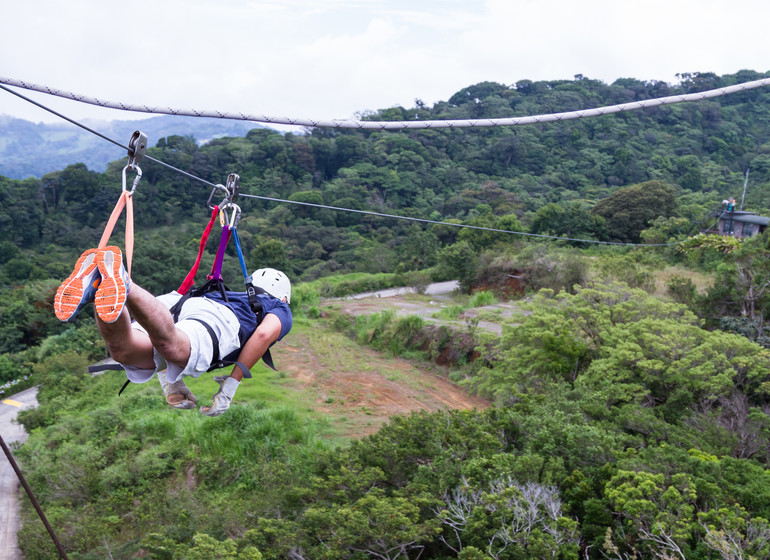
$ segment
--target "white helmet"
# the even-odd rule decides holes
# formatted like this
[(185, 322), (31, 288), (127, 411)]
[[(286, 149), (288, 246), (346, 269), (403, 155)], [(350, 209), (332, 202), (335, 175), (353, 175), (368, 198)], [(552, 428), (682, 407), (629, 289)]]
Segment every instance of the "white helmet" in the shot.
[(255, 271), (251, 276), (251, 281), (253, 285), (264, 290), (268, 294), (280, 300), (286, 298), (287, 303), (290, 303), (291, 293), (291, 284), (289, 278), (281, 271), (271, 268), (263, 268)]

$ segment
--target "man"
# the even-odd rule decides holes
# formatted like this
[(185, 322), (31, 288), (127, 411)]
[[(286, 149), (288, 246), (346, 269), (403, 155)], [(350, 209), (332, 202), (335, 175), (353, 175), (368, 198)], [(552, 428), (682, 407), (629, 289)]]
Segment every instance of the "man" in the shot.
[(156, 372), (169, 404), (177, 408), (195, 408), (197, 400), (183, 381), (183, 376), (197, 377), (209, 369), (217, 356), (237, 355), (231, 376), (213, 378), (221, 385), (210, 407), (201, 407), (201, 413), (211, 416), (220, 415), (228, 409), (241, 380), (274, 343), (283, 338), (292, 327), (292, 316), (289, 307), (292, 286), (284, 273), (273, 269), (259, 269), (250, 278), (260, 294), (256, 296), (262, 307), (262, 319), (260, 323), (244, 292), (227, 292), (227, 302), (216, 292), (186, 299), (174, 309), (183, 296), (176, 292), (156, 297), (131, 281), (123, 265), (119, 247), (109, 246), (102, 249), (88, 249), (79, 258), (72, 273), (57, 290), (54, 303), (56, 316), (63, 321), (72, 321), (87, 303), (94, 302), (97, 326), (113, 359), (123, 367), (129, 380), (138, 383), (147, 382)]

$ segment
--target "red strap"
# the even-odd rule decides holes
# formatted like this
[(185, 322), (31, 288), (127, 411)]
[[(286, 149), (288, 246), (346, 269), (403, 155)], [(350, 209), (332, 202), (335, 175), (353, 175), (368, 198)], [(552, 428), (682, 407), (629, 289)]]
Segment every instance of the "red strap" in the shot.
[(210, 220), (201, 238), (199, 245), (199, 250), (196, 261), (187, 276), (182, 283), (177, 291), (181, 294), (186, 294), (187, 292), (194, 283), (194, 279), (201, 260), (204, 249), (215, 220), (219, 212), (219, 206), (214, 206)]

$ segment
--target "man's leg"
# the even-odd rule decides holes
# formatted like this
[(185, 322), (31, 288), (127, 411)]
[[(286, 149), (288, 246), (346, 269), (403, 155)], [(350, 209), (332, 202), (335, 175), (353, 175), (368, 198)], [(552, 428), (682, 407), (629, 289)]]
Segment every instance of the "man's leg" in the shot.
[[(125, 308), (116, 322), (109, 323), (102, 321), (96, 313), (97, 325), (108, 347), (111, 356), (120, 363), (142, 369), (155, 369), (154, 348), (150, 336), (144, 332), (131, 327), (129, 312)], [(173, 383), (168, 383), (165, 370), (158, 372), (158, 378), (165, 397), (169, 405), (181, 409), (188, 409), (195, 408), (197, 400), (181, 378)], [(131, 293), (136, 292), (136, 300), (146, 302), (138, 304), (139, 309), (145, 311), (150, 307), (149, 313), (164, 317), (166, 308), (147, 292), (134, 284), (131, 287)], [(151, 321), (146, 321), (148, 325), (155, 324)], [(160, 304), (160, 308), (154, 308), (156, 304)], [(176, 330), (172, 320), (172, 330)]]
[(133, 366), (137, 368), (155, 370), (152, 342), (147, 334), (132, 328), (129, 312), (124, 308), (117, 320), (111, 323), (104, 322), (95, 312), (97, 327), (107, 346), (110, 356), (116, 361), (121, 364)]
[[(122, 263), (122, 253), (118, 247), (109, 246), (102, 249), (89, 249), (81, 255), (72, 274), (62, 284), (57, 292), (54, 304), (56, 314), (62, 321), (72, 321), (85, 305), (93, 301), (97, 326), (112, 358), (124, 365), (153, 371), (156, 367), (153, 351), (158, 350), (167, 362), (184, 368), (189, 360), (191, 348), (187, 335), (175, 326), (172, 316), (166, 307), (147, 291), (131, 282)], [(178, 408), (191, 408), (195, 406), (196, 399), (181, 379), (170, 384), (158, 375), (169, 404)], [(147, 332), (132, 328), (129, 310), (133, 313), (138, 322)]]
[(182, 368), (186, 366), (190, 358), (191, 346), (188, 336), (181, 330), (176, 327), (171, 314), (165, 305), (148, 292), (136, 284), (132, 284), (126, 303), (127, 307), (136, 321), (147, 331), (151, 344), (166, 361)]
[[(135, 319), (148, 333), (147, 337), (151, 345), (166, 361), (183, 369), (187, 366), (191, 352), (191, 345), (187, 334), (176, 327), (171, 313), (166, 306), (151, 294), (133, 283), (126, 304)], [(195, 408), (197, 400), (181, 378), (173, 383), (169, 383), (164, 372), (159, 372), (158, 376), (168, 404), (175, 408), (184, 409)]]

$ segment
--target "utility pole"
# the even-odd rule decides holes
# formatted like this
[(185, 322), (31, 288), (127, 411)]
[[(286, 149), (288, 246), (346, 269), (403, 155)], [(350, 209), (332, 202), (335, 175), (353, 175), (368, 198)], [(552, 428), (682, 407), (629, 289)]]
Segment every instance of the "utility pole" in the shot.
[(746, 192), (747, 185), (749, 174), (749, 169), (748, 166), (745, 175), (745, 179), (743, 189), (743, 193), (740, 208), (741, 212), (743, 210), (743, 206)]

